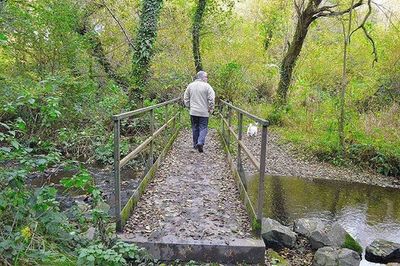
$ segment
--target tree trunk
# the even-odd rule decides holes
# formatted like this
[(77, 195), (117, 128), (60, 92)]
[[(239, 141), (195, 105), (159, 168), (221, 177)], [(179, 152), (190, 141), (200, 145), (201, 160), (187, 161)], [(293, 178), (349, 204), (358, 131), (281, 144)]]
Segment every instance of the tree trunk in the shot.
[(278, 104), (282, 105), (286, 104), (287, 100), (287, 94), (292, 78), (293, 71), (297, 60), (299, 56), (303, 45), (308, 32), (309, 27), (313, 20), (313, 15), (315, 14), (313, 5), (309, 4), (304, 12), (301, 13), (297, 21), (296, 30), (291, 43), (285, 56), (281, 64), (280, 73), (280, 79), (277, 92), (278, 96)]
[(103, 68), (108, 77), (109, 78), (115, 81), (118, 85), (127, 90), (129, 87), (129, 81), (125, 77), (118, 75), (112, 66), (105, 54), (105, 52), (100, 39), (96, 33), (89, 30), (89, 23), (88, 19), (92, 11), (91, 11), (84, 17), (82, 21), (80, 26), (78, 27), (77, 32), (81, 35), (87, 37), (90, 43), (92, 50), (92, 55)]
[(344, 44), (343, 59), (342, 81), (340, 95), (340, 108), (339, 123), (338, 128), (339, 140), (342, 152), (342, 155), (344, 155), (345, 139), (344, 133), (345, 115), (345, 95), (347, 84), (347, 51), (348, 43), (347, 36), (345, 36)]
[(132, 73), (133, 87), (130, 88), (129, 97), (132, 103), (138, 106), (142, 105), (143, 101), (143, 90), (148, 81), (151, 60), (154, 54), (154, 43), (156, 39), (158, 26), (158, 20), (163, 1), (161, 0), (143, 0), (138, 32), (134, 44), (132, 66)]
[[(348, 29), (346, 29), (343, 23), (344, 46), (343, 51), (343, 60), (342, 77), (342, 81), (340, 95), (340, 111), (338, 131), (340, 144), (343, 157), (345, 154), (345, 135), (344, 131), (345, 121), (345, 97), (348, 80), (347, 77), (347, 63), (348, 47), (350, 43), (351, 32), (352, 20), (352, 10), (350, 10), (349, 15)], [(352, 7), (355, 1), (352, 0)]]
[(201, 55), (200, 50), (200, 34), (203, 23), (203, 19), (206, 6), (206, 0), (198, 0), (198, 5), (197, 3), (196, 11), (193, 18), (192, 35), (193, 53), (196, 72), (203, 70)]
[(363, 0), (358, 0), (358, 2), (352, 1), (352, 5), (349, 8), (342, 11), (332, 10), (337, 5), (326, 5), (319, 7), (323, 0), (309, 0), (305, 9), (301, 10), (306, 0), (301, 1), (299, 2), (295, 0), (294, 3), (299, 17), (297, 22), (296, 29), (292, 42), (282, 62), (280, 72), (280, 79), (277, 92), (278, 96), (277, 102), (279, 106), (285, 105), (287, 101), (287, 94), (292, 78), (293, 71), (297, 60), (308, 32), (309, 27), (313, 21), (321, 17), (337, 17), (346, 14), (363, 5)]

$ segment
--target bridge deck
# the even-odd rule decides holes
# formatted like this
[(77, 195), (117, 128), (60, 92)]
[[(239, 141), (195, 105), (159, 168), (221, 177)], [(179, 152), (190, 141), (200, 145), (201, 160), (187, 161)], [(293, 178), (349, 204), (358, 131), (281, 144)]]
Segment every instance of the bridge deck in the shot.
[(135, 208), (133, 214), (128, 221), (121, 236), (126, 241), (135, 242), (148, 248), (155, 258), (166, 260), (193, 260), (223, 262), (241, 262), (254, 263), (261, 262), (264, 258), (264, 246), (262, 240), (252, 235), (249, 218), (240, 199), (238, 190), (224, 154), (216, 131), (210, 129), (204, 153), (200, 153), (192, 148), (191, 133), (187, 130), (183, 130), (179, 135), (167, 157), (161, 165), (154, 178)]

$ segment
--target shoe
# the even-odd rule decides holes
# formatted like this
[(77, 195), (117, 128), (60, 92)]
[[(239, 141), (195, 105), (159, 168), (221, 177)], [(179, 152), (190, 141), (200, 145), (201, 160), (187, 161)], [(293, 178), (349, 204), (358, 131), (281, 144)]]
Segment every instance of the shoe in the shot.
[(203, 145), (197, 145), (197, 148), (200, 153), (203, 153)]
[(193, 149), (197, 150), (198, 149), (198, 145), (197, 144), (193, 146)]

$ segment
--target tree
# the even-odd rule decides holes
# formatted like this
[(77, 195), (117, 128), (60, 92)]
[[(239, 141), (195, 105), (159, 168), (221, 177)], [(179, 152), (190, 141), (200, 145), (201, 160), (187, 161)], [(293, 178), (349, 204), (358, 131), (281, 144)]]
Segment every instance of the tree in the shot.
[(193, 53), (194, 61), (196, 72), (203, 70), (201, 55), (200, 50), (200, 34), (203, 23), (204, 15), (206, 7), (206, 0), (198, 0), (195, 13), (193, 17), (192, 34)]
[[(373, 50), (374, 58), (374, 62), (377, 62), (377, 53), (374, 40), (372, 38), (369, 34), (365, 26), (366, 23), (372, 11), (371, 2), (373, 0), (368, 0), (368, 11), (364, 18), (362, 22), (357, 28), (352, 31), (352, 27), (353, 13), (352, 8), (349, 12), (349, 19), (347, 27), (342, 20), (344, 46), (343, 51), (343, 56), (342, 79), (340, 91), (340, 106), (339, 125), (338, 130), (339, 140), (342, 151), (343, 156), (345, 152), (345, 135), (344, 131), (345, 121), (345, 98), (346, 90), (348, 82), (347, 71), (347, 66), (348, 48), (350, 44), (352, 34), (353, 34), (361, 28), (367, 38), (371, 43)], [(352, 7), (355, 0), (352, 0)]]
[(360, 6), (363, 5), (363, 0), (359, 0), (357, 3), (353, 3), (349, 8), (341, 11), (337, 9), (338, 5), (324, 5), (320, 6), (323, 1), (321, 0), (294, 0), (295, 9), (298, 17), (293, 38), (283, 59), (280, 68), (280, 79), (277, 92), (278, 98), (278, 105), (284, 105), (287, 101), (287, 94), (292, 78), (293, 71), (297, 60), (299, 56), (310, 26), (312, 22), (322, 17), (335, 17), (343, 15)]
[(129, 81), (124, 77), (120, 75), (116, 72), (108, 58), (107, 59), (106, 54), (100, 39), (98, 33), (94, 31), (90, 25), (89, 20), (90, 16), (92, 15), (101, 8), (104, 7), (108, 8), (103, 0), (103, 5), (89, 4), (84, 7), (84, 13), (81, 19), (81, 21), (76, 31), (81, 35), (86, 37), (90, 43), (92, 50), (92, 55), (103, 68), (108, 77), (116, 82), (120, 86), (125, 89), (128, 89), (129, 85)]
[(196, 72), (203, 70), (203, 65), (200, 48), (201, 44), (201, 38), (212, 33), (213, 29), (217, 28), (222, 31), (230, 17), (234, 6), (234, 0), (197, 0), (194, 14), (192, 18), (192, 49), (194, 61)]
[(162, 5), (163, 0), (143, 0), (138, 31), (134, 44), (133, 50), (132, 71), (132, 75), (133, 85), (130, 89), (129, 96), (131, 102), (141, 105), (143, 101), (143, 91), (149, 77), (150, 62), (154, 54), (154, 44), (157, 34), (158, 20)]

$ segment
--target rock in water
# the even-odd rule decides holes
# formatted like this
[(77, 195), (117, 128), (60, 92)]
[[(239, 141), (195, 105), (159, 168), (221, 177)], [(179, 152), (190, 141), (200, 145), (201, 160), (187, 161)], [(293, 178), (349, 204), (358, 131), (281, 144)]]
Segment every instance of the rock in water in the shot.
[(298, 235), (292, 231), (289, 227), (287, 227), (272, 219), (264, 218), (262, 222), (262, 237), (267, 247), (281, 249), (279, 248), (287, 247), (291, 248), (295, 246), (296, 240)]
[(326, 246), (332, 246), (341, 247), (344, 245), (347, 233), (345, 229), (338, 223), (334, 223), (333, 225), (324, 227), (323, 229), (319, 228), (311, 233), (310, 239), (311, 245), (313, 249), (317, 249)]
[(380, 263), (399, 262), (400, 262), (400, 244), (380, 239), (376, 240), (375, 240), (366, 248), (366, 252), (365, 257), (368, 261)]
[(361, 258), (358, 253), (352, 250), (346, 248), (332, 247), (325, 247), (318, 249), (314, 256), (314, 258), (312, 266), (357, 266), (360, 264)]
[(309, 219), (305, 218), (297, 219), (294, 223), (294, 231), (299, 234), (303, 235), (307, 237), (310, 237), (312, 232), (322, 230), (325, 226), (325, 225), (320, 219), (314, 218)]

